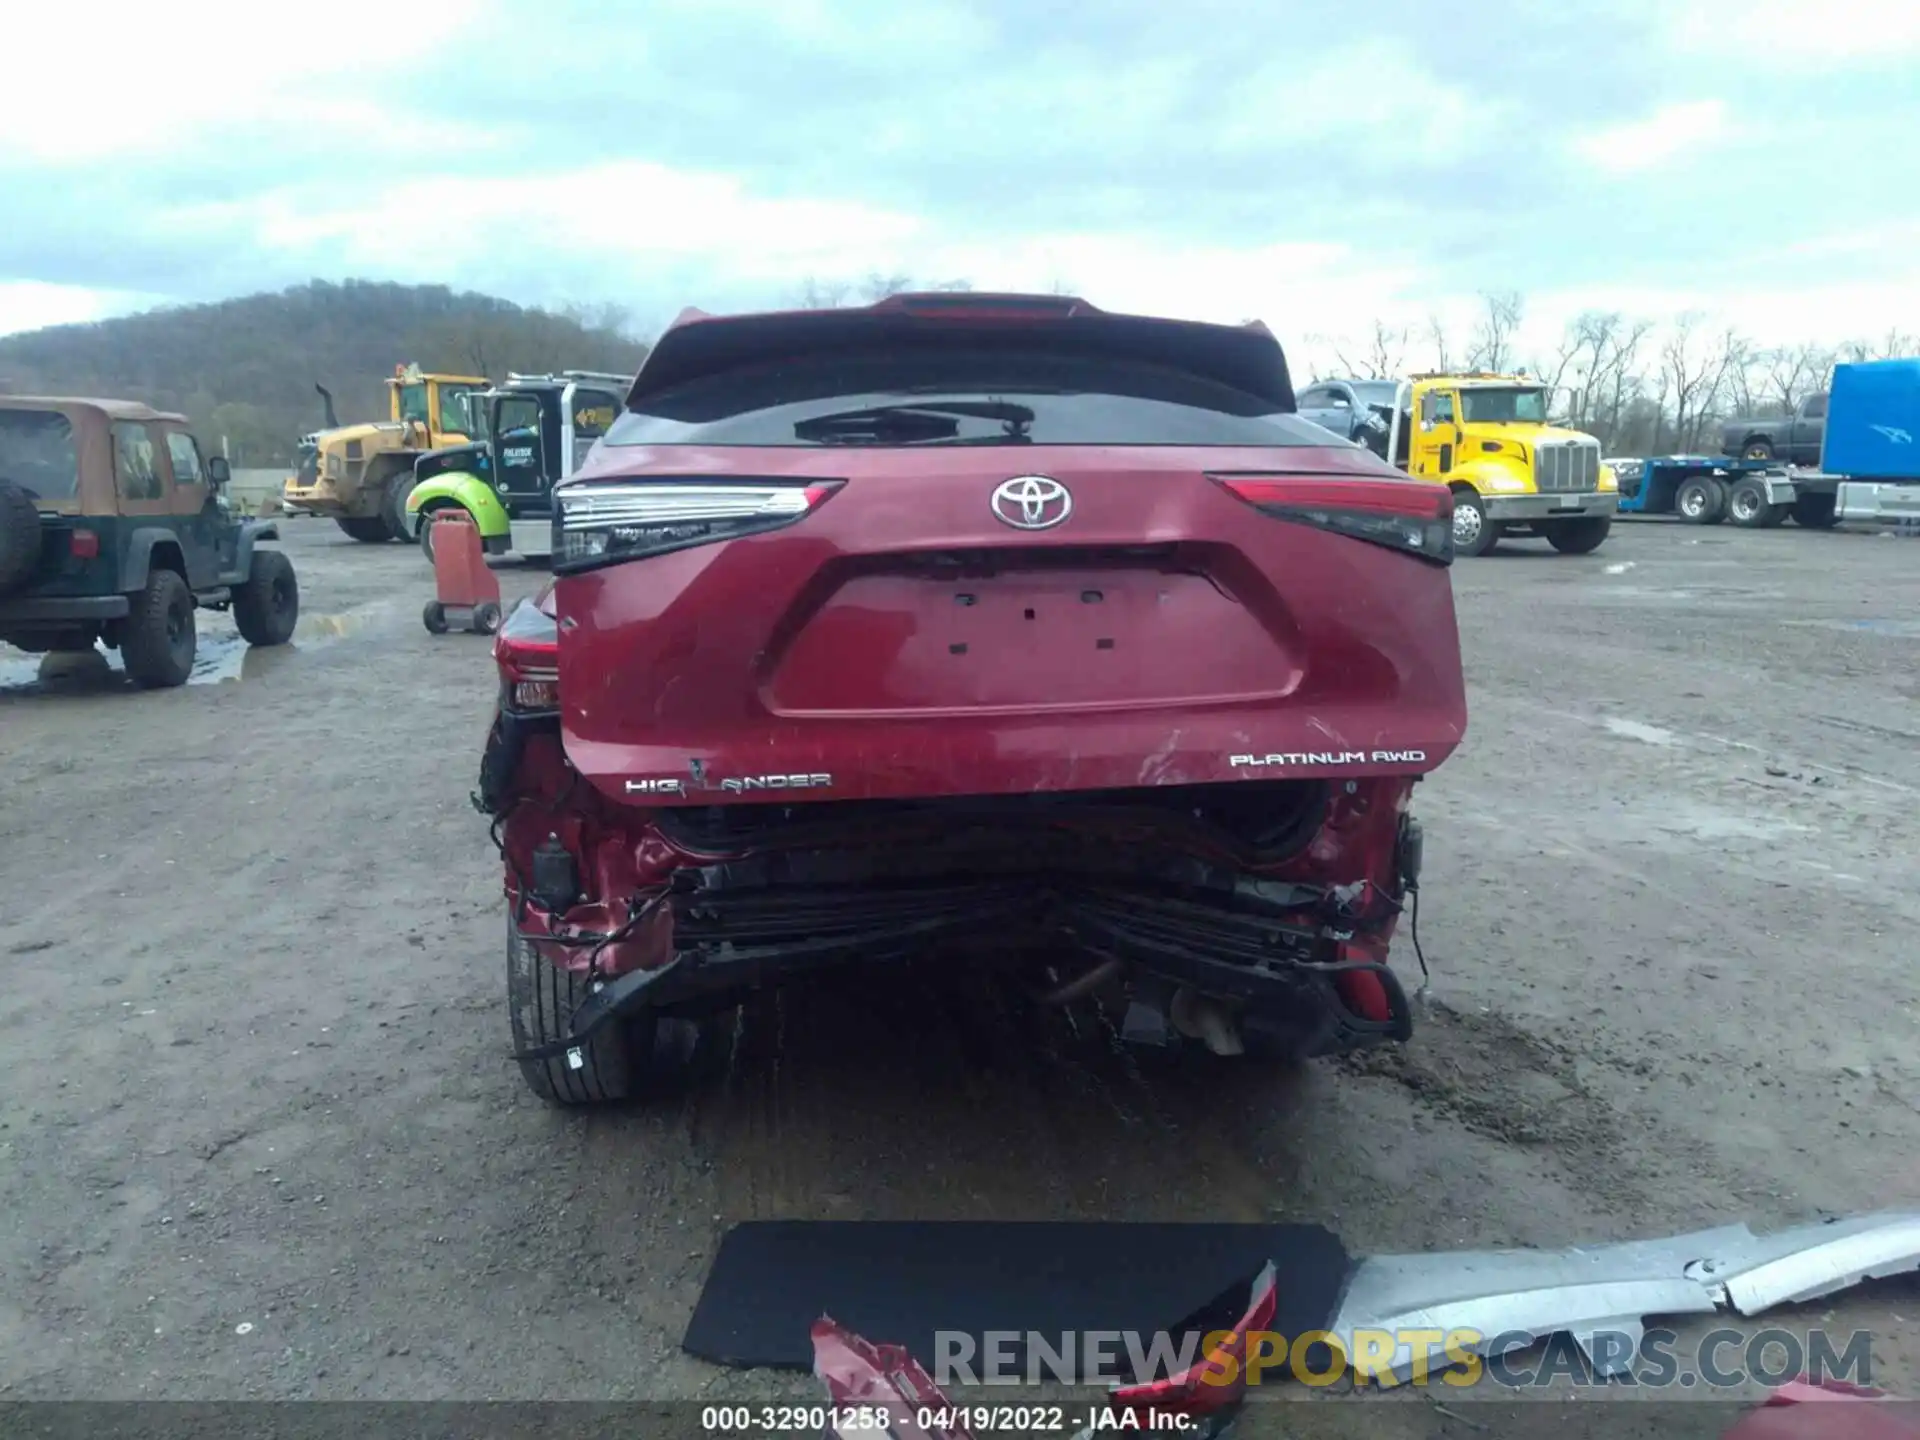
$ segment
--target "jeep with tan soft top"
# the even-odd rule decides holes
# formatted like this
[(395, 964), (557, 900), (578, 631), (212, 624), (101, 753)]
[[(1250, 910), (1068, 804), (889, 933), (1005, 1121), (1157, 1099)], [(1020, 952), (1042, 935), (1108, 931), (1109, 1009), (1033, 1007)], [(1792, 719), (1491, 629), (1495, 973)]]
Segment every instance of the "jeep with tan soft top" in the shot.
[(287, 555), (258, 543), (279, 538), (275, 524), (237, 518), (227, 501), (228, 461), (203, 452), (183, 417), (128, 400), (0, 396), (0, 641), (30, 652), (85, 651), (101, 643), (120, 651), (127, 674), (144, 688), (178, 686), (190, 678), (197, 652), (196, 609), (230, 610), (241, 636), (254, 646), (285, 644), (298, 618), (298, 585)]

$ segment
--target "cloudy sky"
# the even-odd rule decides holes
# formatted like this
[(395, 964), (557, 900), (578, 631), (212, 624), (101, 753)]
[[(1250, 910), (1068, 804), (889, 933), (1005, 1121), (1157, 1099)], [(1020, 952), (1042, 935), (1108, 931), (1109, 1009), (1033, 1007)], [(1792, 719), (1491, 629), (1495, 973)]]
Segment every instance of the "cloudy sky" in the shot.
[(1478, 292), (1522, 291), (1535, 336), (1585, 307), (1728, 318), (1762, 342), (1864, 337), (1920, 325), (1920, 4), (1907, 0), (1381, 0), (1355, 7), (1249, 0), (339, 0), (311, 8), (183, 1), (115, 10), (111, 24), (76, 33), (64, 8), (38, 4), (8, 19), (0, 152), (0, 332), (348, 275), (451, 284), (530, 302), (616, 302), (651, 329), (688, 303), (719, 311), (791, 301), (803, 282), (883, 271), (1025, 290), (1062, 284), (1107, 307), (1268, 323), (1291, 345), (1439, 316), (1464, 332)]

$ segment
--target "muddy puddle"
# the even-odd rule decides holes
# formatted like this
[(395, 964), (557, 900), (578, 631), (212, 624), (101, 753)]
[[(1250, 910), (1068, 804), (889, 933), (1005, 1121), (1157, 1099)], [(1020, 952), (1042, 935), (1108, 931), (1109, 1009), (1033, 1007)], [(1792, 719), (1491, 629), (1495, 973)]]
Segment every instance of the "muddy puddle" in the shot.
[[(195, 687), (261, 679), (288, 665), (297, 664), (299, 655), (325, 648), (364, 628), (369, 617), (364, 613), (305, 615), (298, 621), (292, 641), (286, 646), (257, 649), (248, 645), (230, 625), (202, 616), (197, 639), (197, 655), (188, 684)], [(97, 645), (91, 650), (34, 655), (0, 644), (0, 698), (41, 694), (95, 694), (138, 689), (124, 672), (117, 653)]]

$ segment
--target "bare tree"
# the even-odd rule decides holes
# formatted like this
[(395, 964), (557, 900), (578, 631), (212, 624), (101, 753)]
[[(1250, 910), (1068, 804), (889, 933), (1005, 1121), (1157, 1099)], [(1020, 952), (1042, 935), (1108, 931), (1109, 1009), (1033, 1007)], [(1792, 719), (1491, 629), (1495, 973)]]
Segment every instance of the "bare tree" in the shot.
[(1523, 298), (1518, 292), (1487, 293), (1483, 297), (1484, 309), (1466, 356), (1468, 368), (1479, 371), (1506, 372), (1513, 362), (1512, 345), (1524, 312)]
[(1691, 312), (1677, 319), (1661, 349), (1662, 402), (1670, 397), (1673, 411), (1675, 441), (1684, 449), (1697, 448), (1702, 429), (1715, 404), (1740, 342), (1731, 330), (1717, 340), (1709, 340), (1698, 331), (1700, 316)]
[[(1896, 328), (1890, 328), (1886, 335), (1878, 342), (1852, 341), (1842, 347), (1839, 357), (1856, 363), (1880, 359), (1910, 357), (1920, 352), (1920, 338), (1900, 331)], [(1822, 389), (1830, 377), (1830, 371), (1822, 383)]]
[(1764, 393), (1770, 407), (1782, 414), (1792, 414), (1806, 397), (1826, 388), (1836, 356), (1835, 351), (1813, 344), (1803, 344), (1771, 350), (1764, 357), (1766, 372)]
[(1399, 378), (1406, 370), (1406, 352), (1410, 337), (1406, 328), (1395, 330), (1376, 318), (1366, 350), (1356, 352), (1360, 357), (1357, 363), (1337, 341), (1331, 347), (1344, 375), (1352, 378), (1389, 379)]
[(845, 280), (823, 280), (817, 277), (808, 276), (802, 283), (795, 295), (793, 303), (800, 309), (821, 309), (838, 308), (846, 303), (852, 287)]
[(1434, 351), (1434, 369), (1441, 373), (1451, 373), (1453, 369), (1453, 359), (1448, 335), (1442, 322), (1436, 314), (1428, 318), (1426, 336)]
[(860, 281), (808, 277), (795, 293), (792, 303), (803, 309), (822, 309), (839, 308), (855, 303), (874, 303), (893, 295), (916, 290), (956, 293), (973, 291), (974, 285), (970, 279), (955, 278), (937, 282), (917, 282), (912, 275), (902, 272), (889, 274), (873, 271)]

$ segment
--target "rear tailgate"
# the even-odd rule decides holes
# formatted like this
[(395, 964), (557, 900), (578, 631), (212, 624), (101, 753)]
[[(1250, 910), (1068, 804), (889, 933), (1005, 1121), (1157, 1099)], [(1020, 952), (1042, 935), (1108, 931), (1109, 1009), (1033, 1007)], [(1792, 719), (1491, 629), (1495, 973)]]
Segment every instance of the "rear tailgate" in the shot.
[[(1008, 446), (936, 448), (769, 448), (752, 453), (753, 476), (772, 482), (819, 479), (845, 482), (803, 519), (767, 533), (685, 548), (562, 577), (555, 588), (561, 627), (560, 683), (567, 749), (577, 768), (611, 797), (652, 802), (771, 799), (800, 788), (816, 799), (975, 794), (1432, 770), (1457, 746), (1466, 722), (1450, 576), (1444, 565), (1316, 524), (1327, 477), (1401, 495), (1438, 490), (1388, 473), (1362, 450), (1327, 448)], [(741, 472), (738, 450), (655, 446), (615, 461), (620, 482)], [(1057, 481), (1071, 497), (1071, 515), (1044, 530), (1014, 529), (992, 506), (997, 487), (1027, 473)], [(1286, 519), (1255, 509), (1220, 480), (1251, 475), (1302, 488), (1310, 513)]]

